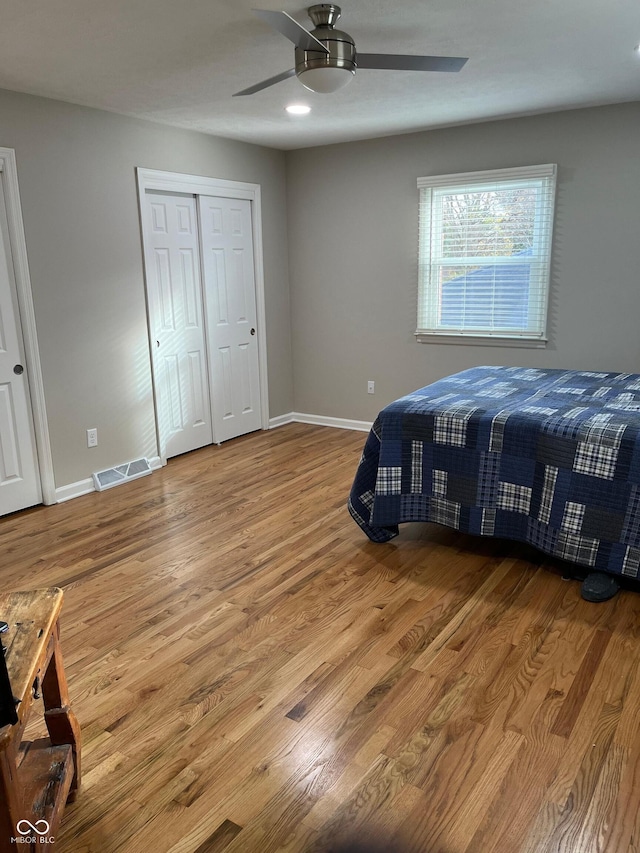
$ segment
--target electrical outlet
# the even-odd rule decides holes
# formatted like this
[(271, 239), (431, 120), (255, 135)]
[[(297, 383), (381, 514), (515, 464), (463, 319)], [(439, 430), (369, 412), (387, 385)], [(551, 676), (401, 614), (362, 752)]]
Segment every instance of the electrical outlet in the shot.
[(367, 382), (367, 393), (370, 394), (374, 394), (375, 392), (375, 383), (372, 379)]
[(87, 430), (87, 445), (89, 448), (97, 446), (98, 444), (97, 428), (91, 428)]

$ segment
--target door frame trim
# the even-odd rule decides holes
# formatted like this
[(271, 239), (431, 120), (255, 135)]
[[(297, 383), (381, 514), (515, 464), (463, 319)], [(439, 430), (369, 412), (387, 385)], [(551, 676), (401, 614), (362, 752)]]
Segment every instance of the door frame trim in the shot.
[(4, 196), (18, 306), (29, 384), (30, 400), (36, 445), (36, 467), (39, 473), (43, 504), (49, 505), (57, 503), (53, 463), (45, 400), (44, 386), (37, 334), (36, 322), (19, 190), (15, 149), (0, 147), (0, 171), (3, 175)]
[[(269, 427), (269, 409), (268, 392), (265, 297), (262, 224), (261, 189), (260, 184), (137, 167), (136, 171), (143, 257), (144, 259), (144, 221), (143, 200), (147, 191), (159, 191), (240, 199), (248, 199), (251, 203), (257, 319), (258, 325), (258, 347), (259, 377), (261, 401), (261, 428), (266, 431)], [(156, 411), (156, 428), (158, 444), (162, 463), (166, 464), (165, 449), (161, 442), (157, 413), (157, 402), (154, 376), (154, 407)], [(150, 317), (148, 317), (150, 355), (153, 363), (153, 350)], [(145, 267), (145, 292), (147, 289), (147, 276)]]

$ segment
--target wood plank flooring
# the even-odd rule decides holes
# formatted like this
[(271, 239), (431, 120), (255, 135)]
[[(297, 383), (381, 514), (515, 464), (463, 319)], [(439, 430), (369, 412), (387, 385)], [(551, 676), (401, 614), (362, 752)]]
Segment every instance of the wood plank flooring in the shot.
[(405, 525), (400, 537), (385, 545), (371, 544), (347, 514), (346, 499), (366, 435), (305, 425), (291, 425), (176, 458), (161, 472), (106, 492), (0, 519), (0, 560), (3, 589), (16, 590), (55, 585), (63, 586), (62, 643), (73, 706), (82, 726), (84, 779), (77, 801), (67, 807), (55, 845), (56, 853), (272, 853), (329, 853), (357, 840), (362, 849), (408, 853), (640, 853), (640, 595), (625, 591), (607, 604), (591, 605), (538, 553), (506, 543), (469, 537), (432, 525)]

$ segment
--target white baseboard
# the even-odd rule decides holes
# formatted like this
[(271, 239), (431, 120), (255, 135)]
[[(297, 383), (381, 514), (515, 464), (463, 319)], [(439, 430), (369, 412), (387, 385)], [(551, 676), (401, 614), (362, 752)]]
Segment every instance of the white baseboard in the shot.
[(93, 478), (89, 478), (64, 486), (56, 488), (55, 493), (56, 503), (61, 503), (66, 501), (95, 491)]
[(166, 465), (166, 460), (163, 460), (158, 456), (148, 458), (149, 465), (152, 470), (157, 470), (163, 467), (163, 465)]
[(372, 428), (372, 422), (363, 421), (308, 414), (293, 412), (269, 420), (269, 429), (291, 423), (301, 423), (367, 432)]
[[(56, 503), (61, 503), (90, 493), (95, 491), (95, 487), (93, 478), (88, 478), (83, 480), (57, 488), (55, 491)], [(162, 462), (159, 456), (148, 458), (149, 465), (152, 470), (156, 470), (162, 467)]]
[(290, 423), (294, 422), (294, 416), (291, 412), (286, 414), (274, 417), (269, 419), (269, 429), (273, 429)]

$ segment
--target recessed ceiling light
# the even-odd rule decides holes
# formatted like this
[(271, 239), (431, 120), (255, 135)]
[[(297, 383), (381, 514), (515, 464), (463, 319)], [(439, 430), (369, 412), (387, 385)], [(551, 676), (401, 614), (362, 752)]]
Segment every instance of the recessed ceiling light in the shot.
[(292, 104), (285, 107), (288, 113), (292, 115), (306, 115), (310, 113), (311, 109), (308, 105), (296, 104)]

